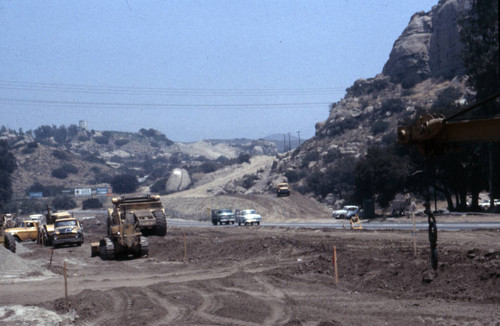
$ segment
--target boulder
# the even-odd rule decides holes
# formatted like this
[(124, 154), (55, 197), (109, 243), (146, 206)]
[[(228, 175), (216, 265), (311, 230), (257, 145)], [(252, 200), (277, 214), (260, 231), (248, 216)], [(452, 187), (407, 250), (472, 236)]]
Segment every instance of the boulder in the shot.
[(190, 186), (191, 182), (191, 179), (187, 170), (183, 169), (175, 168), (172, 172), (169, 177), (166, 184), (166, 191), (169, 192), (174, 192), (181, 191), (186, 189)]

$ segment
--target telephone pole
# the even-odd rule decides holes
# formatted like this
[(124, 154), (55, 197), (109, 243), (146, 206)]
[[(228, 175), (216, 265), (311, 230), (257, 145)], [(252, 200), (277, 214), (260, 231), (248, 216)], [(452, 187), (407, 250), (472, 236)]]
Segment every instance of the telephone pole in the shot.
[(298, 137), (298, 146), (302, 145), (301, 144), (300, 135), (300, 131), (297, 131)]

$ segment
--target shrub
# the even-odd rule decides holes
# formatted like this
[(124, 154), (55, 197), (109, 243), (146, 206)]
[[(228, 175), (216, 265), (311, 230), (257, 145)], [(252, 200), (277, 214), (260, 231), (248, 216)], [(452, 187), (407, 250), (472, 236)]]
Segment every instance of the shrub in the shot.
[(64, 179), (68, 177), (68, 173), (62, 168), (58, 168), (53, 170), (52, 171), (51, 175), (59, 179)]
[(29, 147), (27, 147), (25, 148), (21, 151), (23, 154), (31, 154), (35, 152), (35, 148)]
[(244, 175), (242, 181), (242, 186), (247, 189), (251, 188), (259, 178), (254, 174), (246, 174), (248, 175)]
[(91, 198), (84, 200), (82, 203), (82, 209), (84, 210), (89, 209), (93, 209), (102, 208), (103, 206), (99, 199), (97, 198)]
[(135, 175), (131, 174), (122, 174), (116, 176), (112, 178), (111, 183), (112, 188), (113, 186), (113, 191), (116, 193), (132, 193), (138, 188), (139, 184), (137, 179)]
[(389, 126), (389, 122), (382, 120), (378, 120), (374, 122), (371, 127), (371, 132), (375, 135), (385, 132)]
[(27, 147), (30, 148), (38, 148), (38, 144), (35, 140), (35, 142), (31, 142), (27, 144)]
[(56, 150), (52, 152), (52, 156), (53, 156), (58, 159), (63, 160), (69, 159), (68, 158), (68, 154), (63, 151), (60, 150)]
[(127, 144), (130, 142), (128, 139), (119, 139), (115, 141), (115, 145), (119, 147)]
[(104, 145), (109, 143), (109, 138), (104, 136), (97, 136), (99, 137), (95, 137), (94, 139), (97, 144), (101, 144)]
[(150, 191), (154, 193), (159, 193), (161, 194), (165, 192), (166, 190), (166, 186), (167, 178), (162, 178), (157, 181), (151, 186), (150, 187)]
[(75, 200), (73, 198), (65, 196), (57, 196), (51, 201), (51, 206), (55, 208), (56, 209), (60, 209), (65, 210), (72, 209), (77, 207)]
[(77, 174), (78, 172), (78, 168), (75, 166), (71, 164), (64, 164), (61, 168), (69, 174)]

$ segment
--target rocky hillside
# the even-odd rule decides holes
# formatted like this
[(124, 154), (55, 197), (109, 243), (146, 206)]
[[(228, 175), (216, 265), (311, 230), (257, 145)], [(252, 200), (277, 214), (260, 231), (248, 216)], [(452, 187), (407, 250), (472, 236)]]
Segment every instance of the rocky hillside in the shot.
[[(381, 73), (371, 79), (360, 79), (347, 89), (345, 97), (338, 102), (331, 105), (330, 114), (325, 121), (317, 123), (315, 137), (307, 141), (297, 149), (281, 156), (271, 175), (288, 176), (291, 182), (296, 183), (297, 188), (308, 188), (305, 178), (315, 172), (323, 173), (337, 162), (338, 158), (349, 156), (357, 158), (365, 154), (369, 146), (395, 143), (397, 124), (413, 118), (420, 112), (454, 102), (464, 104), (473, 97), (466, 87), (465, 69), (460, 56), (462, 46), (459, 38), (457, 18), (468, 4), (468, 0), (441, 0), (430, 12), (418, 12), (412, 16), (408, 25), (395, 42), (389, 58)], [(331, 205), (341, 198), (334, 194), (329, 194), (326, 199)]]
[[(31, 186), (37, 184), (43, 186), (44, 190), (52, 195), (77, 188), (108, 187), (113, 176), (125, 173), (136, 175), (142, 188), (147, 191), (155, 184), (158, 189), (175, 191), (187, 188), (207, 171), (214, 171), (238, 162), (238, 158), (243, 156), (250, 157), (257, 155), (274, 155), (278, 152), (275, 143), (260, 140), (242, 140), (236, 143), (228, 141), (201, 141), (194, 143), (176, 143), (171, 141), (158, 131), (142, 129), (137, 133), (87, 130), (72, 125), (68, 127), (42, 126), (33, 131), (21, 133), (3, 128), (0, 132), (0, 139), (8, 141), (19, 165), (13, 175), (13, 183), (14, 197), (23, 197)], [(179, 179), (179, 184), (175, 184), (178, 171), (182, 171), (187, 178)], [(168, 188), (166, 182), (171, 179)]]

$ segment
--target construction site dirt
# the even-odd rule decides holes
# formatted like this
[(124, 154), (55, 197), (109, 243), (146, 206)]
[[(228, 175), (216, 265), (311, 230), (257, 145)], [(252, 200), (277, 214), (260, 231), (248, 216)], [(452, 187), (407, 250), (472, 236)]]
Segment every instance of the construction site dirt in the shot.
[[(53, 325), (323, 325), (500, 325), (500, 230), (439, 232), (439, 267), (435, 272), (429, 264), (429, 247), (425, 230), (417, 233), (417, 255), (415, 257), (412, 234), (407, 231), (386, 231), (282, 228), (259, 226), (213, 226), (199, 227), (169, 227), (166, 237), (149, 236), (149, 256), (145, 258), (109, 260), (91, 256), (90, 242), (99, 239), (105, 232), (105, 215), (83, 219), (86, 241), (81, 247), (43, 247), (34, 243), (24, 243), (17, 255), (0, 247), (0, 325)], [(67, 299), (65, 294), (64, 265), (67, 277)], [(335, 249), (337, 270), (332, 258)]]

